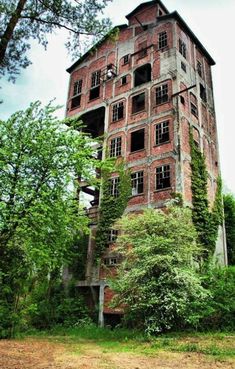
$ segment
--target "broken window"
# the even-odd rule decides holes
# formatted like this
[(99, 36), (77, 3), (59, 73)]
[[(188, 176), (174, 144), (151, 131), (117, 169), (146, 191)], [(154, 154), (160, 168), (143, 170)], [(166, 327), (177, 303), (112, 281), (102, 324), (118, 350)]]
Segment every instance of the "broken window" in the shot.
[(130, 59), (130, 54), (128, 54), (124, 56), (123, 59), (123, 65), (125, 65), (129, 63)]
[(118, 197), (119, 195), (119, 186), (120, 178), (118, 177), (116, 177), (109, 180), (109, 192), (111, 196)]
[(184, 42), (180, 39), (179, 40), (179, 51), (186, 60), (186, 43)]
[(98, 71), (93, 72), (91, 78), (91, 86), (89, 99), (92, 100), (99, 97), (100, 93), (100, 84), (101, 70), (96, 70)]
[(181, 63), (181, 68), (186, 74), (186, 64), (182, 62)]
[(163, 144), (161, 143), (169, 142), (170, 138), (169, 133), (169, 121), (165, 121), (156, 125), (156, 145)]
[(159, 50), (163, 49), (168, 46), (167, 33), (166, 31), (159, 33), (158, 36), (158, 48)]
[(129, 151), (133, 152), (144, 149), (145, 145), (144, 138), (144, 129), (140, 129), (140, 130), (135, 131), (131, 133), (131, 150)]
[(146, 64), (136, 69), (134, 73), (134, 87), (138, 86), (149, 81), (151, 81), (151, 66), (150, 64)]
[(200, 98), (205, 102), (207, 102), (206, 90), (204, 86), (200, 83)]
[(71, 100), (71, 109), (75, 108), (80, 106), (81, 100), (82, 83), (82, 80), (77, 80), (79, 81), (74, 82), (73, 89), (73, 96)]
[(117, 137), (113, 139), (112, 138), (110, 145), (110, 157), (116, 157), (121, 156), (121, 147), (122, 141), (121, 137)]
[(197, 99), (195, 95), (192, 93), (190, 93), (190, 105), (191, 113), (196, 117), (198, 117)]
[(185, 100), (183, 96), (181, 94), (180, 97), (180, 102), (184, 105), (185, 104)]
[(139, 48), (138, 57), (141, 58), (145, 57), (147, 54), (147, 41), (145, 41), (139, 44)]
[(127, 76), (125, 76), (127, 75), (123, 76), (121, 80), (121, 84), (123, 85), (127, 83)]
[(163, 189), (168, 188), (171, 186), (170, 179), (170, 165), (163, 165), (161, 166), (156, 168), (156, 190), (160, 190)]
[(140, 93), (142, 94), (137, 95), (132, 98), (132, 114), (142, 111), (145, 109), (145, 93)]
[(107, 266), (113, 266), (118, 264), (118, 259), (115, 257), (111, 257), (109, 258), (105, 258), (104, 260), (104, 264)]
[(117, 103), (112, 106), (112, 120), (113, 122), (118, 121), (118, 120), (123, 118), (124, 112), (124, 105), (123, 101)]
[(200, 77), (202, 77), (202, 65), (200, 61), (197, 61), (197, 71)]
[(140, 172), (132, 173), (131, 176), (132, 192), (132, 196), (139, 195), (137, 194), (142, 194), (144, 191), (144, 180), (143, 182), (144, 176), (144, 172), (142, 171), (138, 171)]
[(108, 243), (115, 243), (118, 235), (118, 230), (110, 229), (108, 235)]
[(168, 84), (164, 84), (162, 85), (157, 87), (156, 90), (156, 105), (158, 105), (162, 104), (166, 102), (168, 102)]

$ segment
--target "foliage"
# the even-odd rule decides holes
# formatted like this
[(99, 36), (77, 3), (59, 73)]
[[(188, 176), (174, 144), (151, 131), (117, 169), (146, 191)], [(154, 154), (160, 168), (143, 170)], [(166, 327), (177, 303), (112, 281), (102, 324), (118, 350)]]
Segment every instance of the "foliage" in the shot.
[(50, 104), (43, 109), (38, 101), (24, 111), (17, 112), (6, 121), (1, 121), (0, 128), (0, 251), (0, 300), (1, 308), (8, 311), (5, 323), (6, 327), (11, 320), (12, 325), (8, 334), (13, 334), (15, 323), (19, 317), (21, 308), (22, 296), (26, 294), (33, 279), (40, 273), (47, 275), (60, 268), (66, 262), (72, 257), (71, 247), (82, 232), (87, 232), (87, 218), (79, 208), (77, 200), (74, 195), (75, 186), (74, 177), (83, 175), (91, 184), (91, 170), (97, 163), (93, 157), (92, 140), (74, 129), (75, 121), (69, 120), (70, 128), (58, 121), (53, 115), (56, 108)]
[(218, 330), (224, 330), (224, 329), (233, 331), (235, 328), (235, 298), (234, 300), (235, 292), (235, 267), (227, 267), (219, 268), (212, 264), (213, 265), (208, 264), (206, 269), (203, 283), (204, 287), (210, 290), (210, 295), (204, 308), (201, 312), (200, 325), (199, 324), (200, 329), (205, 330), (217, 329)]
[(102, 189), (102, 198), (100, 208), (100, 213), (96, 236), (96, 256), (100, 256), (105, 248), (107, 244), (108, 238), (108, 234), (117, 219), (121, 217), (127, 205), (131, 192), (130, 174), (125, 168), (124, 163), (119, 163), (114, 169), (119, 176), (118, 191), (118, 195), (117, 197), (110, 195), (110, 171), (103, 171), (102, 180), (103, 178)]
[(225, 221), (226, 237), (227, 241), (228, 261), (229, 265), (235, 265), (235, 197), (231, 194), (226, 194), (223, 199), (224, 201), (224, 211)]
[(222, 190), (222, 182), (220, 177), (217, 178), (217, 190), (213, 207), (211, 212), (209, 209), (207, 187), (207, 182), (208, 174), (206, 169), (205, 158), (193, 140), (192, 132), (190, 135), (191, 157), (191, 168), (192, 172), (191, 177), (192, 199), (193, 208), (192, 215), (193, 222), (198, 233), (199, 241), (204, 247), (204, 257), (207, 258), (213, 255), (218, 234), (218, 227), (222, 224), (223, 220)]
[(100, 18), (103, 10), (110, 0), (88, 0), (84, 1), (60, 0), (41, 0), (37, 1), (31, 0), (17, 0), (17, 2), (10, 0), (0, 0), (0, 75), (8, 74), (9, 78), (14, 80), (20, 69), (26, 67), (30, 64), (30, 60), (28, 59), (27, 52), (31, 47), (30, 40), (35, 39), (46, 48), (47, 42), (47, 35), (52, 33), (57, 30), (65, 29), (69, 35), (69, 39), (66, 46), (73, 54), (79, 51), (79, 46), (81, 43), (81, 37), (86, 38), (91, 35), (95, 39), (104, 36), (110, 28), (110, 20), (105, 18)]
[(190, 324), (197, 325), (197, 311), (199, 302), (204, 302), (208, 295), (207, 291), (201, 286), (200, 279), (195, 269), (197, 264), (192, 262), (202, 252), (196, 242), (197, 236), (191, 220), (191, 213), (189, 209), (177, 207), (169, 207), (166, 213), (156, 210), (146, 210), (142, 215), (124, 216), (117, 224), (123, 233), (118, 239), (120, 250), (124, 257), (124, 261), (119, 268), (117, 278), (111, 281), (111, 285), (118, 295), (116, 303), (124, 305), (128, 319), (143, 328), (150, 334), (163, 331), (181, 328)]

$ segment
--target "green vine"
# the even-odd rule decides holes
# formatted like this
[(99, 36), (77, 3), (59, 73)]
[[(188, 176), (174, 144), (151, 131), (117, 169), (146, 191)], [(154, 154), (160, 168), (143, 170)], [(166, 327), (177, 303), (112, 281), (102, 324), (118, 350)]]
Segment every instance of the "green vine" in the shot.
[(206, 168), (205, 158), (196, 144), (193, 138), (192, 132), (190, 132), (191, 161), (191, 168), (192, 172), (191, 177), (192, 199), (193, 208), (192, 213), (193, 222), (198, 233), (199, 240), (205, 249), (205, 257), (207, 258), (214, 253), (216, 241), (218, 236), (218, 227), (223, 221), (222, 189), (222, 182), (220, 177), (217, 178), (217, 190), (213, 207), (211, 212), (209, 209), (207, 186), (207, 182), (208, 174)]
[(96, 237), (96, 257), (100, 257), (105, 248), (107, 244), (109, 231), (112, 227), (117, 219), (121, 217), (126, 207), (131, 194), (131, 182), (130, 175), (129, 171), (125, 169), (124, 163), (120, 163), (115, 170), (119, 177), (118, 190), (118, 195), (117, 197), (110, 195), (110, 173), (106, 171), (102, 174), (102, 189), (103, 193), (100, 208), (100, 213), (99, 220), (97, 228)]

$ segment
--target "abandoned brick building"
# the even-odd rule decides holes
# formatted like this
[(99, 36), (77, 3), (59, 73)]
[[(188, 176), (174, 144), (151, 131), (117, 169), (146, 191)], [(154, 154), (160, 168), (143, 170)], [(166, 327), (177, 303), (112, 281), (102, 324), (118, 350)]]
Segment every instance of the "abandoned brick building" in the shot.
[[(139, 211), (145, 207), (161, 208), (174, 192), (181, 193), (185, 203), (190, 205), (192, 201), (189, 133), (191, 127), (194, 140), (205, 155), (208, 174), (208, 193), (210, 204), (214, 199), (216, 188), (216, 179), (219, 173), (219, 166), (216, 124), (211, 69), (215, 62), (192, 31), (176, 11), (170, 13), (161, 1), (156, 0), (142, 3), (126, 16), (128, 23), (118, 26), (119, 30), (118, 38), (115, 42), (105, 37), (93, 51), (85, 54), (67, 70), (70, 74), (70, 81), (67, 106), (67, 116), (81, 116), (87, 130), (93, 137), (104, 136), (102, 157), (104, 158), (107, 147), (111, 157), (123, 157), (131, 172), (132, 188), (132, 196), (128, 203), (127, 212)], [(114, 268), (118, 261), (114, 246), (116, 231), (110, 231), (109, 243), (103, 258), (106, 268), (93, 266), (92, 260), (95, 243), (94, 237), (97, 225), (96, 219), (100, 202), (99, 191), (89, 188), (86, 183), (81, 183), (82, 191), (93, 196), (89, 213), (93, 218), (91, 225), (91, 236), (89, 240), (86, 274), (85, 280), (77, 282), (77, 287), (89, 290), (97, 300), (99, 307), (99, 321), (101, 325), (114, 315), (122, 313), (117, 309), (111, 309), (108, 304), (112, 296), (112, 291), (107, 287), (105, 279), (105, 270)], [(226, 245), (221, 227), (216, 249), (222, 263), (226, 263)], [(111, 193), (115, 196), (117, 192), (118, 177), (113, 175), (111, 179)]]

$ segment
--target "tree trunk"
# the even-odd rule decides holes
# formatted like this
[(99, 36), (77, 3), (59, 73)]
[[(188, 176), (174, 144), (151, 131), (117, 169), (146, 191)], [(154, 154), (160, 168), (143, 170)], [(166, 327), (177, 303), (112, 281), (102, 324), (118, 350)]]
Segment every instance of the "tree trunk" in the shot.
[(15, 11), (12, 15), (7, 26), (5, 31), (1, 39), (0, 44), (0, 65), (2, 65), (4, 64), (4, 60), (8, 45), (13, 36), (14, 30), (18, 22), (27, 0), (19, 0)]

